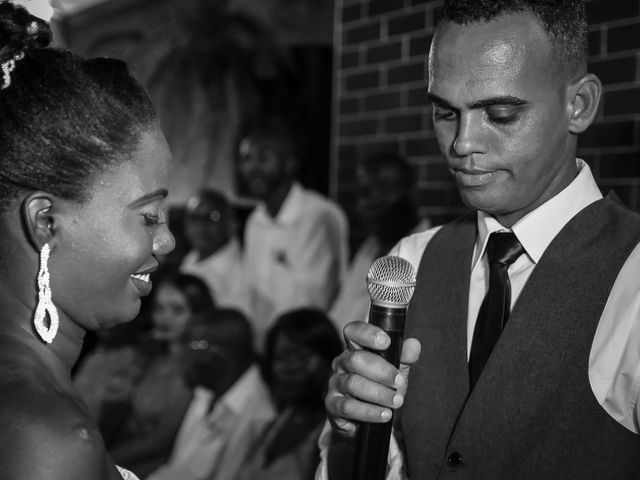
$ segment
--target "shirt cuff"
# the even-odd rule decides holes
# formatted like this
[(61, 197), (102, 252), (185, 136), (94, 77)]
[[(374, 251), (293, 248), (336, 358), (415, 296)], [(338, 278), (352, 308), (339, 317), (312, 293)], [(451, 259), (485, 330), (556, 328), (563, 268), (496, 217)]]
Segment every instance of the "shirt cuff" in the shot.
[[(395, 435), (392, 431), (388, 457), (388, 470), (385, 480), (409, 480), (405, 474), (404, 461), (404, 456), (398, 445)], [(320, 452), (320, 462), (315, 475), (315, 480), (329, 480), (328, 469), (328, 450), (329, 450), (332, 428), (328, 420), (326, 421), (318, 440), (318, 445)]]

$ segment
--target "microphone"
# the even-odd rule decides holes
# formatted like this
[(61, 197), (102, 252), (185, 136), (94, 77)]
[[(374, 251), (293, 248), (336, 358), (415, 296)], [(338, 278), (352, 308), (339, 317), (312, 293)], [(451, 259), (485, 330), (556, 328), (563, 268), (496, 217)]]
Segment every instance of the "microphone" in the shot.
[[(416, 280), (413, 266), (403, 258), (395, 256), (385, 256), (377, 259), (371, 266), (366, 279), (371, 301), (368, 318), (370, 323), (383, 329), (390, 336), (390, 346), (385, 350), (377, 353), (397, 368), (399, 366), (407, 307), (415, 289)], [(388, 453), (393, 420), (393, 416), (387, 423), (361, 423), (357, 433), (354, 471), (354, 480), (384, 480), (386, 474)]]

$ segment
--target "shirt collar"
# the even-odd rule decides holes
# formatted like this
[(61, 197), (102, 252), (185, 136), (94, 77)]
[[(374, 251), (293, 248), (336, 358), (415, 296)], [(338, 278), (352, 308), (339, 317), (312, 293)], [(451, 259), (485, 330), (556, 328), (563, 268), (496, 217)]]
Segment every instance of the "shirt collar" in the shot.
[(303, 189), (300, 183), (294, 180), (286, 196), (278, 213), (274, 219), (270, 216), (264, 202), (260, 202), (256, 207), (256, 213), (261, 220), (276, 223), (284, 224), (291, 223), (301, 216), (303, 212), (303, 200), (304, 194)]
[(231, 237), (227, 243), (221, 247), (214, 253), (203, 259), (201, 259), (198, 253), (194, 250), (189, 251), (185, 257), (184, 263), (190, 265), (207, 265), (208, 268), (212, 265), (224, 264), (236, 262), (237, 256), (239, 255), (240, 249), (239, 239), (236, 237)]
[[(551, 242), (567, 223), (578, 213), (587, 206), (603, 197), (594, 179), (589, 166), (582, 159), (576, 159), (578, 174), (567, 187), (546, 202), (517, 221), (511, 229), (518, 239), (533, 262), (537, 264), (544, 252)], [(478, 211), (477, 218), (478, 232), (472, 266), (474, 268), (483, 255), (489, 235), (496, 231), (509, 231), (496, 220), (496, 218), (486, 212)]]
[[(246, 405), (252, 400), (255, 395), (256, 387), (256, 383), (260, 381), (260, 374), (257, 366), (252, 364), (222, 396), (217, 403), (223, 406), (226, 410), (238, 414), (242, 414), (246, 412)], [(215, 415), (217, 408), (217, 404), (212, 414)]]

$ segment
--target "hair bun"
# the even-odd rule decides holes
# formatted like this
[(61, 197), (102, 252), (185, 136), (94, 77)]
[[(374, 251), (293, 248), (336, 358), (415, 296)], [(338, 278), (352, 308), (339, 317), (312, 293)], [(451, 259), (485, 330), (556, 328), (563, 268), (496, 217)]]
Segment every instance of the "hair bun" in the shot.
[(37, 17), (30, 14), (23, 6), (15, 4), (7, 0), (0, 0), (0, 58), (4, 60), (18, 51), (26, 52), (31, 49), (38, 49), (47, 47), (51, 43), (52, 35), (49, 24), (45, 21)]

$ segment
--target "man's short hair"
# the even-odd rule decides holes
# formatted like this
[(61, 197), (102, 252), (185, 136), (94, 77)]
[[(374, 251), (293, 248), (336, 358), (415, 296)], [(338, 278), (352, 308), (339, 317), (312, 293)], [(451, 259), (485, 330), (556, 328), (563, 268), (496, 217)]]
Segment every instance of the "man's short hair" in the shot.
[(551, 40), (558, 59), (570, 74), (584, 70), (586, 66), (588, 53), (587, 23), (585, 8), (583, 0), (445, 0), (443, 18), (458, 24), (465, 24), (483, 21), (490, 21), (503, 15), (522, 12), (531, 12), (538, 18)]

